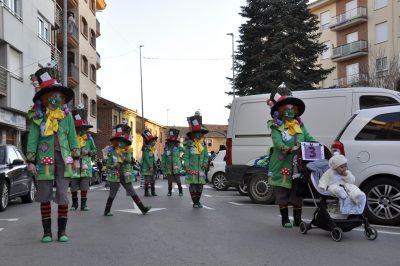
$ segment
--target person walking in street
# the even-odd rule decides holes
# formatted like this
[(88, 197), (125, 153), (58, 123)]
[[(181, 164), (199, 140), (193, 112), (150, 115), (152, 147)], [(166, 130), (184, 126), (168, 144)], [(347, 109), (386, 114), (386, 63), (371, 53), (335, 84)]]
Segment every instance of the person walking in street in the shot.
[(74, 119), (75, 127), (77, 134), (78, 142), (80, 149), (80, 169), (77, 171), (75, 171), (71, 179), (71, 188), (72, 205), (70, 209), (72, 211), (78, 210), (78, 190), (80, 190), (81, 196), (81, 211), (88, 211), (89, 209), (87, 206), (87, 193), (89, 189), (89, 180), (92, 175), (92, 156), (96, 154), (96, 147), (92, 136), (88, 133), (88, 129), (94, 127), (91, 125), (89, 125), (87, 118), (87, 110), (82, 106), (73, 109), (72, 114)]
[(292, 179), (300, 177), (299, 170), (299, 164), (301, 159), (301, 155), (299, 156), (301, 142), (310, 141), (315, 141), (302, 122), (300, 116), (305, 112), (305, 105), (302, 100), (291, 96), (282, 96), (276, 101), (274, 101), (274, 94), (272, 94), (268, 103), (271, 107), (271, 115), (273, 120), (268, 121), (268, 125), (271, 129), (271, 134), (273, 142), (273, 151), (270, 159), (269, 172), (269, 181), (271, 185), (275, 187), (276, 197), (276, 203), (279, 207), (280, 212), (282, 219), (282, 226), (289, 229), (293, 226), (289, 219), (288, 210), (288, 206), (290, 203), (293, 207), (294, 226), (299, 226), (301, 222), (301, 218), (303, 199), (296, 195), (296, 187)]
[(104, 216), (112, 216), (111, 209), (113, 202), (121, 184), (124, 188), (129, 196), (130, 195), (144, 216), (151, 208), (151, 207), (144, 206), (132, 185), (132, 179), (134, 179), (132, 161), (132, 146), (131, 148), (132, 141), (131, 128), (126, 124), (119, 124), (115, 126), (113, 134), (110, 139), (111, 145), (107, 147), (107, 157), (106, 162), (108, 174), (107, 175), (107, 179), (110, 183), (109, 187), (110, 187), (109, 195), (104, 212)]
[(187, 141), (183, 158), (186, 172), (186, 183), (189, 184), (189, 189), (193, 203), (193, 208), (201, 208), (203, 207), (200, 201), (201, 196), (203, 189), (203, 185), (206, 184), (206, 177), (205, 172), (207, 168), (208, 164), (208, 153), (206, 143), (205, 145), (204, 135), (208, 133), (208, 129), (202, 125), (202, 117), (198, 111), (197, 111), (194, 116), (188, 117), (187, 120), (189, 124), (190, 132), (187, 133), (189, 140)]
[(155, 147), (158, 136), (153, 136), (149, 129), (145, 129), (142, 134), (143, 139), (142, 156), (142, 161), (141, 170), (145, 181), (144, 185), (144, 189), (145, 193), (144, 196), (146, 197), (150, 196), (148, 190), (149, 184), (151, 187), (151, 196), (157, 196), (155, 189), (155, 176), (156, 172), (155, 157)]
[[(37, 192), (36, 199), (40, 204), (42, 223), (44, 233), (41, 241), (47, 243), (52, 241), (51, 212), (51, 201), (53, 200), (58, 206), (58, 241), (62, 242), (66, 242), (70, 239), (66, 234), (66, 228), (68, 217), (68, 199), (67, 192), (71, 177), (73, 173), (73, 167), (77, 171), (79, 168), (79, 160), (80, 152), (73, 118), (65, 104), (74, 98), (74, 94), (73, 90), (62, 85), (57, 81), (58, 72), (53, 63), (46, 66), (38, 70), (31, 78), (32, 83), (35, 88), (35, 94), (33, 99), (34, 105), (32, 109), (28, 113), (28, 117), (31, 123), (28, 139), (26, 156), (28, 164), (28, 170), (32, 172), (36, 177), (37, 185)], [(53, 184), (55, 181), (56, 187), (55, 197), (53, 195)]]
[(182, 166), (181, 155), (184, 151), (180, 145), (179, 136), (179, 130), (175, 128), (170, 128), (168, 131), (166, 143), (162, 157), (162, 164), (163, 174), (167, 175), (168, 181), (168, 192), (167, 196), (172, 196), (172, 186), (173, 182), (177, 182), (179, 192), (179, 196), (183, 196), (183, 192), (180, 177), (183, 173)]

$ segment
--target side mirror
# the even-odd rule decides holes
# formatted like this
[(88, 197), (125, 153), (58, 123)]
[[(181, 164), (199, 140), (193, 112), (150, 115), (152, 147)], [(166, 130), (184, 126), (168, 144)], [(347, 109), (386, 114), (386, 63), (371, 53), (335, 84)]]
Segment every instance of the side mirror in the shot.
[(11, 165), (15, 166), (20, 165), (21, 165), (25, 164), (24, 160), (18, 159), (14, 159)]

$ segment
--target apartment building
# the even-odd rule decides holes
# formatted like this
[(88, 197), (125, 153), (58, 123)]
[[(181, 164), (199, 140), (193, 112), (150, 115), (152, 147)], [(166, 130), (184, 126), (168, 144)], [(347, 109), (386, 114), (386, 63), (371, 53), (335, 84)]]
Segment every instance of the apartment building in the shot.
[[(67, 39), (68, 52), (67, 57), (68, 79), (68, 87), (72, 88), (75, 92), (74, 105), (83, 104), (88, 110), (88, 117), (89, 123), (94, 126), (90, 131), (96, 134), (97, 130), (97, 96), (96, 72), (101, 66), (101, 59), (100, 55), (96, 50), (96, 44), (97, 38), (101, 35), (99, 22), (96, 18), (96, 12), (105, 10), (106, 4), (104, 0), (67, 0), (67, 12), (68, 16)], [(55, 25), (55, 44), (54, 51), (57, 55), (56, 57), (59, 65), (62, 65), (63, 37), (63, 4), (64, 0), (56, 0)]]
[(372, 79), (380, 78), (384, 78), (388, 71), (389, 62), (399, 57), (400, 17), (400, 2), (387, 0), (318, 0), (308, 5), (311, 12), (319, 17), (321, 36), (320, 41), (326, 44), (327, 50), (320, 56), (319, 61), (323, 66), (335, 66), (336, 70), (329, 75), (328, 78), (320, 83), (321, 88), (332, 87), (367, 86), (371, 84)]
[(27, 112), (33, 104), (32, 100), (34, 93), (34, 89), (30, 82), (30, 74), (35, 73), (39, 65), (44, 65), (51, 61), (52, 40), (51, 29), (54, 24), (54, 18), (55, 2), (50, 0), (42, 1), (0, 0), (0, 143), (14, 144), (24, 150), (26, 148), (27, 134)]

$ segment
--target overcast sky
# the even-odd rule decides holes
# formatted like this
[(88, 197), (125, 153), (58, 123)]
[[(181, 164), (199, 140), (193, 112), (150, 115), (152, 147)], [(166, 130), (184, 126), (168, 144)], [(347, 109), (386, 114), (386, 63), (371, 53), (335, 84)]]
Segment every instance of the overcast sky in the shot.
[(144, 116), (163, 125), (167, 125), (187, 126), (186, 117), (193, 115), (196, 110), (200, 109), (205, 124), (227, 124), (229, 110), (224, 107), (232, 101), (232, 96), (228, 96), (224, 93), (232, 88), (226, 77), (232, 77), (231, 37), (225, 34), (233, 32), (237, 41), (239, 27), (245, 20), (238, 14), (246, 1), (242, 0), (121, 0), (117, 1), (108, 1), (105, 11), (96, 13), (101, 25), (101, 35), (97, 40), (97, 51), (102, 55), (101, 68), (98, 72), (97, 84), (102, 87), (102, 97), (137, 111), (141, 115), (140, 59), (139, 46), (142, 45), (142, 70), (144, 105)]

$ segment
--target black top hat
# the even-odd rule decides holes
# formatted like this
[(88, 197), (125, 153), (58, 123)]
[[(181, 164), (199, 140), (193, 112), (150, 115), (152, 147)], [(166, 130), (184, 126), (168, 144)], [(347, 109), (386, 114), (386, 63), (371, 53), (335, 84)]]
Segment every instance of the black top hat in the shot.
[(121, 140), (125, 142), (129, 145), (133, 144), (132, 143), (132, 141), (131, 128), (126, 124), (117, 124), (113, 129), (112, 138), (111, 136), (110, 141), (117, 140)]
[[(305, 106), (304, 102), (300, 99), (295, 97), (293, 97), (291, 92), (286, 86), (284, 82), (272, 93), (271, 92), (270, 98), (267, 103), (271, 106), (271, 111), (270, 113), (272, 117), (274, 117), (274, 113), (279, 110), (280, 107), (289, 104), (295, 105), (297, 107), (298, 111), (295, 115), (295, 117), (301, 116), (304, 112), (305, 110)], [(273, 99), (277, 96), (281, 96), (275, 101), (275, 99)]]
[(157, 140), (158, 138), (157, 136), (153, 136), (149, 129), (146, 128), (142, 133), (142, 137), (143, 137), (145, 142), (148, 143), (153, 140)]
[(72, 114), (74, 119), (74, 123), (76, 128), (92, 128), (93, 126), (88, 123), (88, 118), (87, 120), (88, 114), (88, 110), (83, 107), (82, 107), (79, 106), (72, 109)]
[(188, 124), (189, 124), (190, 132), (188, 132), (188, 134), (194, 132), (201, 132), (202, 134), (206, 134), (209, 132), (207, 128), (202, 125), (202, 116), (196, 112), (197, 113), (193, 116), (187, 118)]
[(54, 67), (56, 66), (48, 63), (48, 66), (40, 69), (35, 72), (35, 74), (31, 75), (31, 79), (32, 83), (35, 87), (35, 94), (33, 98), (34, 103), (41, 98), (44, 94), (55, 91), (59, 91), (61, 93), (65, 96), (65, 104), (74, 98), (74, 94), (73, 90), (69, 88), (64, 86), (57, 80), (58, 76), (58, 70)]
[(168, 130), (167, 141), (172, 142), (180, 142), (179, 139), (179, 132), (181, 132), (177, 129), (175, 128), (171, 128)]

